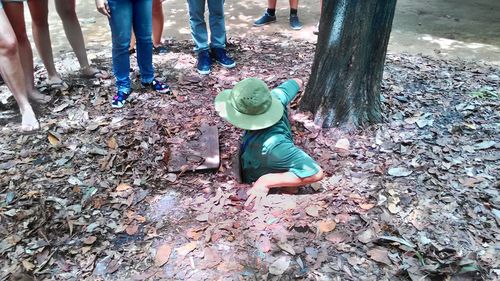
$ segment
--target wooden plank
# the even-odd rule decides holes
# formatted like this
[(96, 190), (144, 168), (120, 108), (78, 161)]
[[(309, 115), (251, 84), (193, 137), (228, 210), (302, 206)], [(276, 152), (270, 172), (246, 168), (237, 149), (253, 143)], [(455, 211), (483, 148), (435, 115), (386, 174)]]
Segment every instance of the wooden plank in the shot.
[(200, 128), (201, 136), (196, 140), (186, 142), (171, 148), (171, 152), (168, 163), (168, 172), (179, 172), (187, 170), (200, 170), (217, 169), (220, 164), (219, 137), (217, 126), (202, 125)]

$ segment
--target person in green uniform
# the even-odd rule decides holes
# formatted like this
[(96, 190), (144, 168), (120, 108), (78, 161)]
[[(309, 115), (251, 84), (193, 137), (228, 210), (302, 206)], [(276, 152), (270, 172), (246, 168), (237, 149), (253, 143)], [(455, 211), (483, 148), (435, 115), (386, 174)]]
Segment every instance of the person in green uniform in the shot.
[(226, 90), (218, 94), (215, 100), (215, 108), (219, 115), (234, 126), (245, 130), (241, 143), (240, 152), (241, 173), (244, 182), (254, 184), (248, 192), (249, 196), (245, 205), (249, 205), (254, 199), (256, 206), (265, 197), (271, 188), (281, 188), (298, 187), (320, 181), (323, 177), (323, 172), (321, 168), (311, 157), (298, 147), (294, 145), (290, 122), (288, 118), (288, 105), (302, 88), (302, 81), (298, 79), (290, 79), (271, 91), (262, 80), (255, 78), (247, 78), (237, 83), (232, 90)]

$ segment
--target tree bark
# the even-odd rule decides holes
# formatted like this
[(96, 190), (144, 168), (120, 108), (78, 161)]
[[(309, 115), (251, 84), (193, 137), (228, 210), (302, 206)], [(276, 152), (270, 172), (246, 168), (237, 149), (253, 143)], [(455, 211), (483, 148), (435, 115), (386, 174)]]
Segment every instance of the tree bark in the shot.
[(379, 122), (381, 118), (380, 84), (383, 74), (383, 68), (395, 10), (396, 0), (324, 0), (318, 40), (315, 57), (310, 78), (300, 108), (306, 111), (311, 111), (315, 117), (315, 123), (324, 127), (342, 126), (355, 127), (369, 123)]

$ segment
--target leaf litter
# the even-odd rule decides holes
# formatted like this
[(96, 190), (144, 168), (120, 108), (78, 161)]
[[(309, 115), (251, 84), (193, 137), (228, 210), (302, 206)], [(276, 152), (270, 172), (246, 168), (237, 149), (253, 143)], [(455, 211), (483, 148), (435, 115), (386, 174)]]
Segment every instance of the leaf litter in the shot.
[[(269, 40), (232, 39), (230, 49), (240, 66), (232, 70), (215, 67), (212, 76), (200, 77), (193, 71), (195, 62), (189, 41), (171, 42), (171, 53), (154, 57), (160, 77), (166, 77), (174, 91), (173, 97), (133, 91), (131, 102), (122, 110), (111, 110), (108, 104), (113, 94), (110, 81), (87, 81), (71, 76), (64, 77), (73, 85), (69, 92), (55, 93), (54, 103), (41, 111), (41, 122), (45, 127), (38, 133), (26, 136), (14, 133), (13, 123), (3, 119), (0, 143), (0, 280), (29, 278), (74, 280), (102, 278), (108, 280), (213, 280), (219, 278), (231, 280), (291, 279), (310, 280), (322, 275), (327, 280), (364, 279), (431, 280), (453, 278), (492, 280), (499, 278), (498, 233), (500, 206), (498, 190), (499, 138), (498, 67), (469, 62), (440, 60), (422, 56), (388, 55), (382, 86), (384, 122), (356, 132), (344, 132), (314, 128), (308, 114), (292, 119), (295, 141), (317, 159), (328, 175), (324, 181), (295, 195), (279, 194), (268, 195), (260, 209), (250, 210), (243, 207), (245, 185), (238, 184), (231, 171), (241, 132), (217, 118), (212, 102), (217, 93), (250, 76), (262, 77), (272, 88), (290, 77), (309, 77), (315, 45), (278, 36)], [(216, 125), (220, 133), (221, 166), (217, 171), (194, 173), (188, 168), (179, 174), (168, 173), (167, 161), (172, 149), (186, 141), (196, 141), (201, 124)], [(108, 54), (93, 63), (111, 65)], [(294, 59), (282, 60), (283, 55)]]

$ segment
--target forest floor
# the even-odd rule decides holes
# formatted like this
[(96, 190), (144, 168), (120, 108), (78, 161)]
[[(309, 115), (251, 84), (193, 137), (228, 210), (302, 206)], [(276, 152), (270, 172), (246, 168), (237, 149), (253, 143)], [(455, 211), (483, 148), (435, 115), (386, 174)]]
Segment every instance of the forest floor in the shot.
[[(245, 186), (237, 183), (230, 172), (241, 132), (221, 120), (214, 111), (213, 100), (217, 93), (250, 76), (262, 78), (272, 87), (292, 77), (308, 79), (316, 46), (308, 42), (284, 40), (277, 34), (272, 40), (233, 39), (230, 50), (239, 64), (237, 68), (228, 70), (215, 66), (212, 75), (201, 77), (192, 70), (195, 62), (189, 41), (169, 42), (171, 52), (154, 58), (160, 76), (168, 78), (174, 95), (134, 92), (130, 103), (121, 109), (110, 109), (113, 93), (112, 80), (85, 80), (70, 74), (64, 77), (73, 85), (68, 92), (53, 92), (53, 103), (39, 108), (42, 130), (30, 135), (20, 135), (16, 129), (20, 117), (11, 97), (1, 103), (0, 164), (0, 280), (451, 280), (494, 280), (500, 278), (499, 242), (500, 200), (498, 185), (500, 156), (500, 67), (455, 60), (449, 61), (415, 55), (388, 55), (382, 87), (384, 122), (350, 134), (332, 128), (320, 130), (311, 125), (308, 117), (297, 112), (292, 113), (295, 141), (319, 162), (329, 175), (322, 182), (304, 189), (300, 195), (272, 194), (267, 197), (262, 208), (250, 209), (243, 206)], [(221, 167), (216, 171), (169, 174), (164, 161), (171, 150), (189, 140), (198, 139), (201, 124), (217, 125), (220, 135)], [(100, 56), (94, 63), (109, 69), (110, 56)], [(58, 64), (75, 64), (74, 58), (64, 58)], [(44, 79), (40, 69), (36, 78)]]

